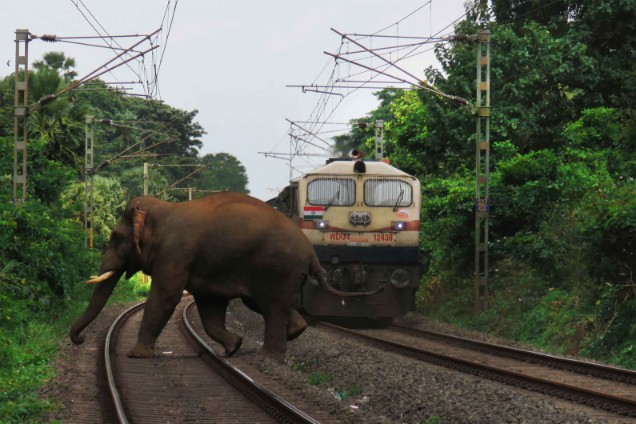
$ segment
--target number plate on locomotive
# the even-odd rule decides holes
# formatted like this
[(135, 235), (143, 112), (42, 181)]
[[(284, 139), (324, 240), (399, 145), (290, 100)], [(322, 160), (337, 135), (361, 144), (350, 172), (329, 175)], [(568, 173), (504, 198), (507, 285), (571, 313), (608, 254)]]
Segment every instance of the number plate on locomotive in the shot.
[(327, 232), (323, 234), (323, 241), (327, 244), (337, 244), (358, 246), (379, 245), (393, 245), (397, 240), (397, 236), (393, 233), (362, 233), (364, 234), (348, 232)]

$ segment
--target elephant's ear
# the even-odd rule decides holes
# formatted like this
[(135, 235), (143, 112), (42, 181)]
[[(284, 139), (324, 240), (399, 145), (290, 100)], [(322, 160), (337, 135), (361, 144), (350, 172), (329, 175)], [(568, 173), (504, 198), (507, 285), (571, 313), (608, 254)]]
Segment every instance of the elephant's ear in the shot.
[(144, 229), (146, 212), (140, 209), (141, 208), (137, 205), (134, 210), (133, 217), (133, 239), (139, 253), (141, 253), (141, 250), (139, 244)]

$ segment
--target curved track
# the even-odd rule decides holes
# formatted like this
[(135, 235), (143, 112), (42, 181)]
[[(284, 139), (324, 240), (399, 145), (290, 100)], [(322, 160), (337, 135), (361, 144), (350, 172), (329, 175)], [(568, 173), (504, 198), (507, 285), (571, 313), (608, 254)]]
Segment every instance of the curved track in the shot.
[[(571, 401), (612, 412), (626, 417), (636, 417), (636, 385), (631, 382), (614, 381), (617, 374), (623, 374), (622, 378), (631, 379), (633, 371), (625, 370), (625, 374), (616, 368), (586, 363), (587, 373), (592, 375), (576, 374), (562, 369), (552, 368), (558, 363), (558, 368), (567, 368), (564, 364), (577, 362), (565, 359), (559, 362), (556, 357), (551, 358), (551, 365), (531, 364), (525, 360), (505, 358), (510, 352), (494, 354), (495, 345), (489, 345), (490, 352), (478, 352), (484, 349), (484, 345), (470, 345), (470, 340), (454, 337), (453, 343), (427, 340), (428, 335), (409, 329), (410, 334), (405, 334), (406, 330), (402, 328), (398, 331), (384, 330), (355, 331), (320, 321), (316, 326), (343, 334), (350, 338), (356, 338), (382, 349), (449, 368)], [(611, 371), (607, 379), (593, 376), (604, 375), (607, 371)], [(523, 352), (530, 358), (532, 352)], [(463, 348), (456, 345), (464, 344)], [(518, 350), (520, 356), (522, 351)], [(578, 363), (579, 368), (583, 366)]]
[[(157, 342), (156, 351), (162, 352), (158, 357), (150, 359), (131, 359), (125, 355), (135, 342), (139, 323), (142, 315), (143, 304), (136, 305), (123, 313), (114, 321), (106, 337), (104, 351), (102, 376), (106, 395), (103, 404), (105, 422), (129, 423), (172, 422), (257, 422), (318, 423), (314, 419), (268, 390), (225, 360), (218, 357), (210, 347), (205, 344), (189, 322), (188, 305), (184, 306), (182, 302)], [(195, 344), (196, 348), (184, 342), (184, 337)]]

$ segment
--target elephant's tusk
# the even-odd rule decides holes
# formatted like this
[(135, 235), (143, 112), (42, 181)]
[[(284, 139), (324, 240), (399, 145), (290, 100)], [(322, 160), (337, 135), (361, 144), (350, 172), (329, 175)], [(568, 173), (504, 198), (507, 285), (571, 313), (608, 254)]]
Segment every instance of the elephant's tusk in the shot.
[(92, 276), (90, 280), (86, 281), (85, 284), (94, 284), (102, 282), (106, 280), (116, 273), (113, 271), (109, 271), (99, 276)]

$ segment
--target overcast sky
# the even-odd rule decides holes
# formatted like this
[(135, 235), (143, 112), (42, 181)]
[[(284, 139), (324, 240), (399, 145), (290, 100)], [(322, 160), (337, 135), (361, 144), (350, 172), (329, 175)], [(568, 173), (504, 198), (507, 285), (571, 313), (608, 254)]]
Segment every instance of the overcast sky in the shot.
[[(311, 142), (302, 146), (301, 153), (311, 155), (326, 155), (324, 143), (347, 127), (339, 124), (363, 116), (378, 105), (370, 89), (340, 89), (341, 96), (307, 92), (288, 85), (332, 85), (335, 79), (385, 81), (394, 79), (369, 72), (358, 65), (335, 60), (324, 53), (351, 52), (359, 48), (350, 41), (341, 45), (341, 37), (329, 28), (348, 34), (367, 48), (414, 43), (413, 39), (354, 37), (353, 34), (374, 34), (382, 30), (378, 35), (429, 37), (440, 32), (445, 35), (452, 33), (452, 23), (463, 16), (465, 0), (322, 0), (313, 2), (300, 0), (263, 1), (145, 0), (28, 0), (4, 5), (0, 14), (0, 78), (14, 72), (15, 28), (27, 29), (34, 35), (80, 36), (111, 35), (150, 34), (164, 25), (156, 40), (155, 63), (162, 57), (155, 96), (176, 108), (198, 111), (197, 119), (207, 132), (201, 154), (227, 152), (237, 157), (247, 169), (251, 194), (263, 200), (274, 197), (289, 181), (289, 160), (268, 157), (258, 152), (290, 153), (290, 128), (295, 135)], [(41, 59), (45, 51), (61, 51), (75, 59), (80, 78), (116, 56), (110, 49), (34, 40), (29, 43), (29, 63)], [(387, 59), (395, 62), (404, 51), (412, 52), (413, 57), (399, 61), (399, 67), (424, 80), (423, 69), (429, 66), (439, 67), (429, 44), (414, 50), (404, 48)], [(133, 62), (101, 77), (106, 82), (146, 80), (141, 65)], [(323, 163), (326, 157), (301, 155), (293, 159), (293, 177)], [(355, 62), (376, 68), (382, 61), (367, 54), (354, 57)], [(310, 131), (320, 132), (320, 140), (307, 135), (288, 120)], [(413, 81), (410, 77), (390, 67), (384, 72)], [(121, 46), (128, 47), (140, 39), (117, 39)], [(142, 85), (134, 84), (130, 93), (145, 93)], [(145, 61), (147, 71), (152, 68), (152, 55), (148, 54)], [(151, 45), (146, 41), (138, 47), (146, 49)], [(314, 121), (331, 123), (317, 127)], [(96, 44), (100, 40), (81, 40)]]

